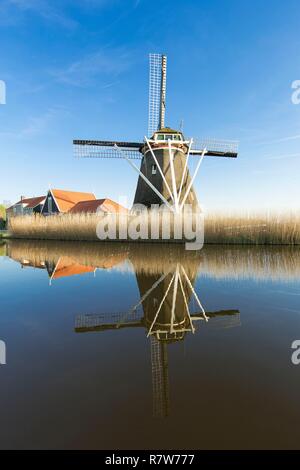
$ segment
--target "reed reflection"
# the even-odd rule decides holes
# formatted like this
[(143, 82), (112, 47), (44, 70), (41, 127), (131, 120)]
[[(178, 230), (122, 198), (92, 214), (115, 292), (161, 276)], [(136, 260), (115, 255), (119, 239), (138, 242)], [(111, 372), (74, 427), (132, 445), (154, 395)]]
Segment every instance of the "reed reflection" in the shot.
[(61, 258), (67, 257), (75, 264), (95, 269), (107, 269), (114, 268), (120, 270), (143, 272), (147, 274), (162, 273), (174, 268), (177, 262), (183, 263), (188, 274), (192, 269), (198, 275), (205, 275), (213, 278), (234, 279), (249, 279), (291, 281), (297, 281), (300, 277), (300, 246), (260, 246), (208, 245), (198, 252), (188, 252), (180, 245), (142, 244), (111, 242), (68, 242), (32, 240), (10, 240), (1, 246), (2, 255), (6, 255), (22, 264), (23, 267), (29, 266), (37, 268), (46, 269), (45, 261), (48, 261), (51, 273)]

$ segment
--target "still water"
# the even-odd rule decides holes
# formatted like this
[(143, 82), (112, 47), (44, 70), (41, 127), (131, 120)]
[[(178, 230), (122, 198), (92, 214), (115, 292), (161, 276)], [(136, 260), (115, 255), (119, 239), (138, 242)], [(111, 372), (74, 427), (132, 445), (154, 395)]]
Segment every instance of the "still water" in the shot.
[(284, 247), (206, 247), (200, 252), (186, 252), (183, 247), (136, 244), (16, 241), (0, 246), (0, 339), (6, 343), (7, 365), (0, 365), (0, 448), (165, 449), (300, 448), (299, 407), (300, 379), (300, 365), (293, 365), (291, 343), (300, 337), (300, 249)]

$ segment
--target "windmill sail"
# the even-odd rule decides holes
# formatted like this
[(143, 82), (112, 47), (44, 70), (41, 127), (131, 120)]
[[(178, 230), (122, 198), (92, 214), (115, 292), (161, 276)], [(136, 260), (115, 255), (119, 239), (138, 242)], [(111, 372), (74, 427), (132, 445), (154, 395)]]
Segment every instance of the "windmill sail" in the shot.
[(152, 385), (153, 395), (153, 413), (154, 417), (167, 417), (170, 413), (170, 402), (169, 379), (168, 356), (168, 345), (164, 342), (160, 342), (156, 337), (150, 336), (151, 352)]
[(164, 127), (165, 123), (165, 111), (166, 89), (166, 75), (167, 59), (165, 55), (151, 53), (149, 56), (149, 63), (150, 67), (149, 72), (149, 105), (148, 128), (148, 136), (150, 137), (159, 129)]
[[(86, 158), (116, 158), (141, 159), (142, 157), (140, 150), (143, 144), (138, 142), (113, 141), (95, 140), (73, 140), (74, 154), (75, 157)], [(122, 152), (119, 150), (122, 149)]]
[(238, 154), (238, 141), (223, 140), (219, 140), (210, 138), (204, 139), (194, 139), (190, 152), (190, 155), (201, 155), (204, 149), (206, 149), (205, 156), (212, 156), (227, 157), (236, 158)]

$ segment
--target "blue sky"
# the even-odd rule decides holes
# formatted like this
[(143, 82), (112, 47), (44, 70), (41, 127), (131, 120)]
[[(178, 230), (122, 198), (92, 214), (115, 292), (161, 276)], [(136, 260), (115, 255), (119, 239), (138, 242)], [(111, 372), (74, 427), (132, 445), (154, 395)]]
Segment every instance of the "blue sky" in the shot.
[(134, 194), (137, 176), (124, 160), (78, 160), (73, 157), (72, 138), (141, 140), (147, 131), (148, 95), (148, 52), (164, 52), (168, 57), (166, 124), (176, 128), (183, 118), (185, 135), (196, 137), (204, 136), (240, 140), (240, 153), (237, 160), (205, 158), (195, 185), (200, 202), (209, 210), (242, 210), (275, 209), (286, 210), (299, 208), (300, 192), (300, 106), (292, 103), (292, 81), (300, 79), (300, 10), (298, 1), (218, 0), (159, 0), (0, 0), (0, 79), (5, 81), (7, 88), (7, 104), (0, 106), (0, 200), (16, 200), (21, 195), (43, 195), (49, 187), (95, 192), (98, 197), (110, 197), (117, 200), (119, 196), (127, 195), (130, 203)]

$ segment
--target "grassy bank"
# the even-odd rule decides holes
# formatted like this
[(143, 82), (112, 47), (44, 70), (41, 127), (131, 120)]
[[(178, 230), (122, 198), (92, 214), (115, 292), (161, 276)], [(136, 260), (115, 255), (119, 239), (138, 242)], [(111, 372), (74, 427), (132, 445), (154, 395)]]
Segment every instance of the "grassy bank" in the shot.
[[(300, 245), (300, 214), (280, 215), (253, 215), (247, 216), (209, 215), (204, 218), (204, 225), (205, 243), (220, 244), (243, 244), (266, 245)], [(47, 217), (38, 215), (13, 217), (10, 222), (9, 228), (12, 238), (68, 240), (98, 240), (96, 230), (102, 216), (95, 214), (66, 214)], [(116, 235), (119, 239), (119, 231), (126, 232), (125, 225), (137, 219), (134, 215), (124, 216), (118, 220)], [(174, 220), (171, 224), (171, 239), (174, 238)], [(156, 220), (152, 228), (158, 229), (159, 224)]]
[(1, 230), (0, 233), (0, 241), (3, 241), (4, 239), (9, 237), (9, 232), (6, 230)]

